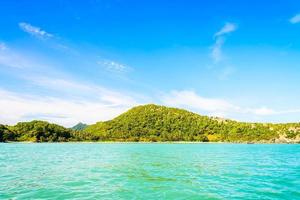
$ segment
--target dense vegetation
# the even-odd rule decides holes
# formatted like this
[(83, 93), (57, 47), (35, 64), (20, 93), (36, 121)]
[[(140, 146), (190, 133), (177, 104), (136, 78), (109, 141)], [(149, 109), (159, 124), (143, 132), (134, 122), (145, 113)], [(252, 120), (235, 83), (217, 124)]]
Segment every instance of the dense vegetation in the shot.
[(21, 141), (44, 142), (59, 142), (68, 141), (70, 140), (72, 136), (72, 132), (71, 130), (58, 125), (49, 123), (44, 121), (38, 121), (34, 120), (36, 121), (26, 122), (20, 122), (14, 126), (8, 126), (0, 125), (0, 141)]
[(104, 122), (99, 122), (93, 125), (89, 126), (84, 130), (88, 139), (93, 140), (133, 141), (203, 141), (246, 142), (274, 142), (281, 134), (288, 138), (293, 139), (300, 135), (300, 123), (290, 124), (275, 124), (247, 123), (239, 122), (217, 118), (213, 118), (196, 114), (182, 109), (172, 108), (154, 105), (136, 106), (135, 107), (112, 120)]
[(7, 126), (3, 125), (0, 124), (0, 142), (9, 141), (13, 141), (15, 137), (15, 136), (13, 132), (9, 130)]
[(246, 123), (204, 116), (199, 115), (182, 109), (170, 108), (169, 107), (152, 105), (137, 106), (124, 113), (112, 120), (101, 122), (88, 126), (84, 124), (80, 123), (70, 129), (43, 121), (21, 122), (14, 126), (10, 126), (0, 125), (0, 141), (22, 141), (45, 142), (78, 141), (150, 141), (154, 142), (159, 141), (198, 141), (207, 142), (212, 141), (216, 142), (220, 141), (227, 142), (300, 142), (300, 123), (280, 124)]

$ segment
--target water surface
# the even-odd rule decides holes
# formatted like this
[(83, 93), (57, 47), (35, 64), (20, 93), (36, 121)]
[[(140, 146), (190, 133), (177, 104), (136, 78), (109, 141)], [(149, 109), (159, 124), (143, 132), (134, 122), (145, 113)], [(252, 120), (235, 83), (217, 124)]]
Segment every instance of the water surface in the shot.
[(37, 144), (12, 143), (8, 144), (0, 144), (0, 199), (145, 199), (300, 199), (300, 145), (285, 145), (271, 144), (259, 145), (233, 144), (151, 144), (131, 143), (127, 144), (109, 143), (55, 143), (49, 144), (45, 143)]

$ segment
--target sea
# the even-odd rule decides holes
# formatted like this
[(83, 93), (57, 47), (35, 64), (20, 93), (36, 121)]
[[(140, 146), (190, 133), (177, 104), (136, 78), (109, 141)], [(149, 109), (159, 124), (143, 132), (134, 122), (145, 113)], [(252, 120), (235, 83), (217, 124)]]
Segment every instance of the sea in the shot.
[(0, 199), (76, 199), (80, 200), (91, 199), (110, 199), (114, 200), (123, 199), (178, 199), (182, 200), (230, 199), (256, 200), (260, 199), (279, 200), (285, 199), (292, 200), (300, 199), (300, 145), (295, 144), (241, 144), (219, 143), (0, 143)]

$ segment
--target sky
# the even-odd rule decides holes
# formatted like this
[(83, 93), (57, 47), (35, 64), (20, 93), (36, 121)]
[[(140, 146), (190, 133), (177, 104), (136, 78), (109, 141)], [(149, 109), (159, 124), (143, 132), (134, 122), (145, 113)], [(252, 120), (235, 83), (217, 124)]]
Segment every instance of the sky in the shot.
[(124, 0), (90, 0), (82, 1), (60, 0), (26, 1), (10, 0), (0, 1), (0, 124), (14, 124), (20, 121), (43, 120), (70, 127), (79, 122), (90, 124), (100, 121), (109, 120), (134, 106), (151, 103), (187, 109), (200, 114), (228, 118), (240, 121), (255, 122), (300, 122), (300, 0), (279, 0), (270, 2), (266, 0), (215, 0), (207, 1), (185, 0), (146, 0), (142, 1)]

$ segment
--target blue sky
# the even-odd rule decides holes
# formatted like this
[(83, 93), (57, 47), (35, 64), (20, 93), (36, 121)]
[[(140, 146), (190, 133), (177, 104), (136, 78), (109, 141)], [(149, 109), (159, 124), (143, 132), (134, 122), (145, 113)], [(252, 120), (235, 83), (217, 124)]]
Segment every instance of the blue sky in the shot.
[(300, 122), (300, 1), (280, 0), (275, 2), (252, 0), (235, 1), (231, 0), (195, 1), (187, 0), (161, 1), (101, 0), (73, 1), (67, 0), (23, 1), (0, 1), (0, 123), (8, 124), (35, 119), (47, 120), (70, 127), (80, 121), (87, 123), (111, 119), (131, 107), (140, 104), (153, 103), (183, 108), (205, 115), (225, 117), (241, 121), (270, 122)]

